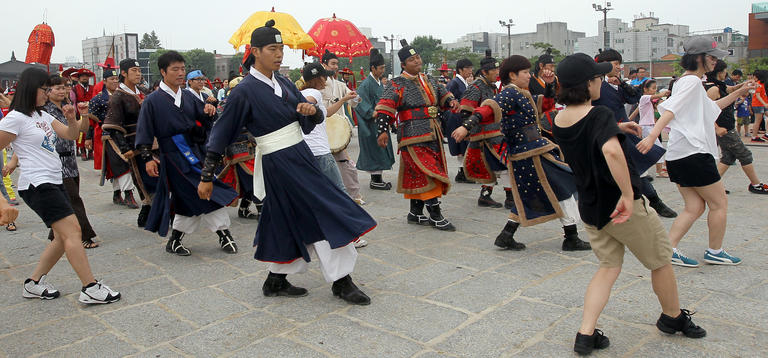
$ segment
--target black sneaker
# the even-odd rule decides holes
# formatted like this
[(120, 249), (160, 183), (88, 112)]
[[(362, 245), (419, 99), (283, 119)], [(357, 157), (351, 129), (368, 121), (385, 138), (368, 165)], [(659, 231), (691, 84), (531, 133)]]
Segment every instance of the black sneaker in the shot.
[(668, 334), (675, 334), (678, 332), (682, 332), (686, 337), (693, 338), (702, 338), (706, 336), (706, 330), (694, 324), (691, 319), (691, 315), (694, 315), (689, 310), (681, 309), (681, 313), (676, 319), (662, 313), (656, 324), (657, 328), (661, 331)]
[(609, 347), (610, 343), (609, 338), (605, 336), (601, 330), (595, 329), (592, 335), (584, 335), (580, 333), (577, 333), (574, 346), (574, 351), (580, 355), (587, 355), (592, 353), (594, 349), (604, 349)]
[(752, 193), (761, 194), (768, 194), (768, 185), (761, 183), (756, 186), (750, 184), (748, 187), (748, 191)]
[(221, 230), (216, 232), (219, 237), (219, 242), (222, 250), (229, 254), (234, 254), (238, 252), (238, 248), (229, 230)]

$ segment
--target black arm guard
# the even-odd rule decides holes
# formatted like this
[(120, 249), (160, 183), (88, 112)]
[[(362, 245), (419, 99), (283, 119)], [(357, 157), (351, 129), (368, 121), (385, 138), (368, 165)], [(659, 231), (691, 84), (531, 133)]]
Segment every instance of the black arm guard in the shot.
[(313, 104), (316, 110), (314, 115), (308, 116), (307, 117), (315, 124), (319, 124), (323, 122), (325, 118), (323, 113), (319, 106), (317, 104)]
[(383, 114), (377, 114), (379, 115), (375, 118), (375, 122), (377, 126), (377, 133), (379, 137), (382, 133), (387, 133), (389, 126), (389, 118), (387, 115)]
[(213, 182), (215, 175), (214, 173), (217, 167), (218, 168), (222, 161), (223, 155), (209, 151), (206, 154), (206, 155), (201, 173), (201, 182)]
[(471, 112), (464, 110), (461, 111), (462, 119), (462, 126), (468, 130), (468, 131), (472, 131), (474, 127), (478, 125), (480, 122), (481, 118), (479, 114), (474, 114)]
[(555, 82), (554, 82), (547, 84), (545, 87), (543, 95), (547, 98), (554, 98), (556, 94), (555, 86)]
[(634, 87), (625, 82), (621, 82), (621, 84), (619, 85), (628, 97), (635, 97), (636, 95), (636, 91)]
[(153, 159), (151, 150), (153, 145), (149, 145), (145, 144), (146, 145), (141, 145), (137, 146), (137, 150), (140, 157), (146, 161), (154, 160)]

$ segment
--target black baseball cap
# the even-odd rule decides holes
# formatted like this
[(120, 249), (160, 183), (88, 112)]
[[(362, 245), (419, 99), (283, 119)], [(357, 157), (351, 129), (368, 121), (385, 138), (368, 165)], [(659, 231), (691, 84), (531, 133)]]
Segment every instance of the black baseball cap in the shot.
[(319, 63), (307, 63), (302, 70), (302, 76), (305, 81), (309, 81), (315, 78), (322, 77), (329, 77), (332, 73), (328, 71)]
[(613, 65), (609, 62), (598, 63), (591, 57), (583, 53), (578, 53), (567, 57), (559, 63), (556, 69), (556, 74), (560, 84), (567, 87), (571, 87), (587, 81), (593, 78), (610, 73), (613, 69)]

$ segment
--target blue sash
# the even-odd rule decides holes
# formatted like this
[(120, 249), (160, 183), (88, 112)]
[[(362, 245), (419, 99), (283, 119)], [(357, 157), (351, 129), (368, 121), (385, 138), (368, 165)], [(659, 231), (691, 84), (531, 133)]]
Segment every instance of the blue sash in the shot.
[(196, 166), (201, 161), (195, 156), (190, 147), (187, 143), (185, 138), (183, 134), (178, 134), (173, 136), (172, 135), (172, 140), (182, 154), (188, 161), (191, 165), (191, 167), (196, 173), (201, 173), (201, 169)]

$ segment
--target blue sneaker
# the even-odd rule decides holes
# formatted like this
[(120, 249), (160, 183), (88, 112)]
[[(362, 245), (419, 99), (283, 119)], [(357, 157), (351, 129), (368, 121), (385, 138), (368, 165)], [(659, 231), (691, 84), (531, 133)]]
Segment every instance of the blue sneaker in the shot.
[(704, 260), (706, 263), (718, 265), (736, 265), (740, 264), (742, 260), (737, 257), (729, 255), (724, 249), (718, 254), (712, 254), (707, 250), (705, 251)]
[(671, 264), (680, 266), (689, 267), (699, 267), (699, 263), (695, 260), (686, 256), (680, 251), (674, 251), (671, 260)]

